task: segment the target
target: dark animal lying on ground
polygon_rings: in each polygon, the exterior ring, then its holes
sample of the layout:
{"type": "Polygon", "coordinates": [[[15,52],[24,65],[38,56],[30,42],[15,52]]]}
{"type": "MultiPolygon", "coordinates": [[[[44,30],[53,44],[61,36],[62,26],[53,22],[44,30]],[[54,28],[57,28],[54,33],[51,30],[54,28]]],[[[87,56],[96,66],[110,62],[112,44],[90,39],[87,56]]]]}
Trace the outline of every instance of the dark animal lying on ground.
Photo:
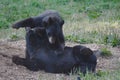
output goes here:
{"type": "Polygon", "coordinates": [[[69,47],[65,46],[63,50],[60,47],[61,51],[56,51],[63,42],[64,44],[64,38],[62,30],[63,20],[62,21],[60,17],[60,19],[55,17],[54,18],[52,17],[58,13],[53,13],[48,11],[48,14],[47,12],[42,14],[38,17],[36,17],[28,19],[18,22],[12,26],[14,27],[12,28],[19,28],[20,26],[32,28],[33,29],[27,29],[26,36],[26,54],[25,66],[29,68],[29,66],[33,68],[36,67],[40,68],[38,69],[43,69],[47,72],[56,73],[66,73],[70,72],[73,68],[80,68],[80,69],[82,73],[86,73],[87,70],[90,71],[94,72],[96,67],[97,61],[96,57],[90,49],[79,45],[80,46],[69,47]],[[57,41],[57,45],[56,47],[56,43],[57,41]],[[30,65],[26,65],[26,64],[30,63],[28,64],[30,65]],[[32,58],[32,59],[29,58],[33,57],[32,58]],[[52,39],[51,37],[52,35],[52,39]],[[57,19],[54,19],[55,18],[57,19]],[[59,54],[60,53],[62,54],[59,54]]]}
{"type": "MultiPolygon", "coordinates": [[[[34,38],[29,38],[31,42],[29,42],[28,38],[27,38],[26,39],[26,44],[27,50],[26,48],[27,53],[29,53],[31,58],[34,56],[32,56],[35,52],[36,54],[36,44],[37,46],[37,47],[44,46],[40,44],[38,46],[37,44],[42,41],[40,40],[42,39],[38,39],[36,37],[38,37],[38,36],[38,34],[40,35],[41,35],[43,36],[39,36],[40,37],[39,38],[43,37],[47,37],[45,38],[48,39],[49,43],[49,47],[55,50],[56,50],[57,53],[61,53],[61,51],[63,51],[65,44],[64,36],[63,34],[62,27],[64,23],[64,21],[57,11],[52,10],[48,10],[44,12],[39,16],[33,17],[28,18],[24,20],[19,21],[12,25],[14,26],[11,27],[18,29],[22,27],[26,28],[26,31],[28,31],[32,28],[34,28],[34,30],[37,34],[38,33],[37,35],[36,34],[35,37],[36,41],[34,39],[34,38]],[[32,40],[33,40],[34,40],[33,42],[32,40]]],[[[29,37],[27,36],[29,36],[29,32],[28,34],[27,32],[28,35],[25,37],[29,37]]],[[[47,44],[48,46],[48,43],[47,44]]]]}
{"type": "Polygon", "coordinates": [[[48,46],[48,41],[47,41],[45,36],[42,36],[42,37],[38,35],[35,31],[31,30],[27,32],[26,36],[28,40],[26,41],[32,43],[30,44],[31,46],[33,41],[35,51],[36,51],[34,55],[34,57],[31,61],[27,60],[26,62],[25,66],[28,68],[33,68],[37,67],[37,68],[45,70],[46,72],[57,73],[69,73],[72,69],[77,68],[81,70],[81,72],[85,74],[87,70],[93,72],[95,71],[96,66],[97,62],[95,61],[97,61],[96,57],[93,53],[93,51],[88,48],[84,47],[85,46],[80,46],[80,45],[72,47],[68,47],[66,46],[62,52],[62,54],[57,55],[55,50],[51,48],[48,47],[47,44],[48,46]],[[26,64],[28,64],[29,61],[29,65],[27,65],[26,64]]]}
{"type": "Polygon", "coordinates": [[[57,73],[62,72],[66,73],[73,69],[74,67],[79,68],[80,68],[83,73],[85,73],[87,69],[87,67],[89,71],[93,71],[94,73],[96,64],[96,58],[94,54],[93,55],[93,51],[88,48],[84,47],[85,46],[80,46],[80,45],[72,47],[68,47],[66,46],[62,52],[62,54],[57,55],[55,50],[51,48],[50,48],[46,45],[48,45],[48,40],[47,42],[46,37],[43,36],[42,39],[38,34],[31,30],[27,33],[27,38],[28,40],[26,41],[32,42],[36,42],[36,46],[40,47],[37,48],[35,55],[34,53],[34,58],[33,60],[39,64],[41,64],[38,66],[48,72],[57,73]],[[33,41],[31,41],[31,38],[35,40],[33,41]],[[40,46],[39,46],[39,43],[41,45],[43,46],[40,46]]]}

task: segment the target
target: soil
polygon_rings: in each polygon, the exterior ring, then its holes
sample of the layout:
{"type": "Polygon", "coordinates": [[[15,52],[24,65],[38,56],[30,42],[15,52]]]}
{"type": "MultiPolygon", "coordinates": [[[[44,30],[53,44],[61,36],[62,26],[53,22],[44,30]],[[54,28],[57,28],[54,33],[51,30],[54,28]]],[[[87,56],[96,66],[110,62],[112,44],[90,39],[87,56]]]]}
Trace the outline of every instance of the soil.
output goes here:
{"type": "MultiPolygon", "coordinates": [[[[64,74],[55,74],[47,73],[43,71],[32,71],[28,69],[24,66],[16,64],[13,61],[14,57],[17,56],[21,58],[24,58],[25,56],[25,40],[14,41],[6,40],[0,40],[0,80],[62,80],[60,79],[65,80],[75,80],[75,77],[71,77],[64,74]]],[[[101,57],[98,57],[98,61],[97,68],[95,69],[100,70],[115,70],[119,68],[120,68],[120,64],[117,63],[120,63],[120,48],[118,47],[112,47],[108,46],[107,48],[109,48],[113,55],[113,56],[105,58],[101,57]]],[[[96,50],[100,49],[100,48],[105,46],[106,45],[94,44],[84,44],[84,46],[86,46],[92,49],[92,50],[96,50]]],[[[75,43],[67,42],[66,45],[72,46],[77,45],[79,44],[75,43]]],[[[20,62],[19,60],[18,63],[20,62]]]]}

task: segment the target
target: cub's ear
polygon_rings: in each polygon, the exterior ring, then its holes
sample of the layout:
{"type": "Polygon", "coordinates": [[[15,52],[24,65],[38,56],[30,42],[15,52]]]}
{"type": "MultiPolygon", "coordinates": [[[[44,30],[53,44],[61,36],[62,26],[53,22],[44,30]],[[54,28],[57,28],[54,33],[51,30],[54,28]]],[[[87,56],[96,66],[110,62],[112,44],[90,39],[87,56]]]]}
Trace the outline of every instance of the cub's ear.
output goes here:
{"type": "Polygon", "coordinates": [[[52,24],[53,23],[53,19],[52,18],[48,16],[49,17],[45,17],[42,22],[42,24],[45,28],[46,27],[52,24]]]}
{"type": "Polygon", "coordinates": [[[61,26],[63,26],[64,22],[64,20],[61,20],[61,26]]]}
{"type": "Polygon", "coordinates": [[[54,23],[54,18],[50,17],[49,16],[48,21],[49,26],[50,24],[54,23]]]}
{"type": "Polygon", "coordinates": [[[93,51],[89,48],[83,46],[77,45],[79,46],[75,46],[74,45],[73,50],[74,55],[80,56],[83,55],[87,57],[88,56],[92,55],[93,53],[93,51]]]}
{"type": "Polygon", "coordinates": [[[47,27],[48,23],[46,20],[43,20],[42,22],[42,26],[47,27]]]}
{"type": "Polygon", "coordinates": [[[93,54],[93,51],[91,49],[84,47],[86,48],[81,48],[80,51],[83,55],[89,56],[93,54]]]}
{"type": "Polygon", "coordinates": [[[13,28],[17,29],[21,28],[26,27],[34,28],[35,27],[35,23],[33,19],[33,18],[30,17],[30,18],[25,19],[17,22],[12,25],[13,28]]]}

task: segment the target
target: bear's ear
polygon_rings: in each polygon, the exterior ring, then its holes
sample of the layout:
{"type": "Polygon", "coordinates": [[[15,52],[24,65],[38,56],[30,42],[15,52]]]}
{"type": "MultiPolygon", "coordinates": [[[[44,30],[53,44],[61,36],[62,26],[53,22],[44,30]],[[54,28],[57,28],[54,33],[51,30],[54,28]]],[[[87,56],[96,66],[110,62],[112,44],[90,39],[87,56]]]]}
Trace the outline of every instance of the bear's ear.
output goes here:
{"type": "Polygon", "coordinates": [[[43,20],[42,23],[43,27],[47,27],[48,23],[47,20],[43,20]]]}
{"type": "Polygon", "coordinates": [[[30,18],[25,19],[17,22],[12,25],[13,28],[18,29],[22,27],[27,27],[34,28],[35,26],[35,24],[33,18],[30,17],[30,18]]]}
{"type": "Polygon", "coordinates": [[[81,49],[80,50],[81,54],[88,56],[92,55],[93,53],[94,52],[90,49],[85,47],[81,49]]]}
{"type": "Polygon", "coordinates": [[[51,17],[48,17],[48,25],[49,25],[53,24],[55,19],[51,17]]]}
{"type": "Polygon", "coordinates": [[[64,20],[61,21],[61,26],[63,26],[64,22],[64,20]]]}
{"type": "Polygon", "coordinates": [[[53,22],[53,21],[52,17],[47,17],[43,19],[42,24],[45,28],[46,27],[52,24],[53,22]]]}

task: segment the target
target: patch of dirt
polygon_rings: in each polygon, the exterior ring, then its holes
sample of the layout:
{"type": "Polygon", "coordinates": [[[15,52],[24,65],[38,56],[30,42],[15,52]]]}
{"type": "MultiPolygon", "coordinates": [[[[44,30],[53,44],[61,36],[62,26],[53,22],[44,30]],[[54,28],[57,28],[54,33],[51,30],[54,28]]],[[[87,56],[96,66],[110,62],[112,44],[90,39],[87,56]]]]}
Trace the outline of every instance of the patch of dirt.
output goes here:
{"type": "MultiPolygon", "coordinates": [[[[43,71],[31,71],[29,70],[25,67],[20,65],[16,65],[12,60],[13,56],[17,55],[18,56],[22,58],[26,57],[25,56],[25,40],[14,41],[0,40],[0,80],[61,80],[59,79],[66,80],[75,80],[75,77],[72,76],[72,78],[69,76],[67,76],[63,74],[56,74],[46,73],[43,71]]],[[[120,62],[120,48],[114,47],[115,48],[109,47],[108,47],[111,51],[113,55],[112,57],[106,58],[99,57],[98,59],[97,70],[101,69],[104,70],[111,70],[118,69],[120,66],[120,64],[116,64],[119,62],[120,62]]],[[[92,49],[92,50],[96,50],[99,49],[105,45],[89,44],[84,44],[84,46],[86,46],[92,49]]],[[[79,44],[67,42],[66,45],[72,46],[77,45],[79,44]]]]}

